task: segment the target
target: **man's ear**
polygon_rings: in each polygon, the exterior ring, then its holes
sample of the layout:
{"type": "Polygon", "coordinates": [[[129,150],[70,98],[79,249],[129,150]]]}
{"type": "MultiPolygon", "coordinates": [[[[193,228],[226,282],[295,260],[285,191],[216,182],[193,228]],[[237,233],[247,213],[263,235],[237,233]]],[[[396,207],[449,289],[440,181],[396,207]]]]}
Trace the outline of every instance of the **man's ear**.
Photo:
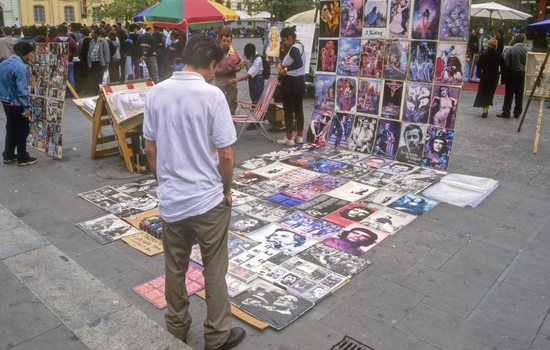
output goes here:
{"type": "Polygon", "coordinates": [[[219,62],[218,62],[214,60],[212,60],[209,65],[209,69],[214,70],[215,70],[219,62]]]}

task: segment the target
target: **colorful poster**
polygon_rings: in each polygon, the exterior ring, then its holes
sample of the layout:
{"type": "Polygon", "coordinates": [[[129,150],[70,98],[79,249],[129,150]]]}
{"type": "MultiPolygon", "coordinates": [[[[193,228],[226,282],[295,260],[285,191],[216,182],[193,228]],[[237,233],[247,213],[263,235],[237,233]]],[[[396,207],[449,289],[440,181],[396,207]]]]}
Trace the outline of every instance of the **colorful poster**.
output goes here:
{"type": "Polygon", "coordinates": [[[329,72],[333,73],[336,72],[336,66],[338,55],[338,39],[319,39],[319,46],[317,72],[329,72]]]}
{"type": "Polygon", "coordinates": [[[431,106],[429,123],[435,126],[450,129],[454,129],[457,113],[460,91],[459,87],[441,86],[435,85],[431,106]]]}
{"type": "Polygon", "coordinates": [[[328,133],[330,129],[330,125],[334,114],[332,110],[327,108],[320,109],[314,109],[312,115],[311,121],[309,126],[307,130],[306,137],[307,142],[322,146],[326,144],[327,140],[328,133]]]}
{"type": "Polygon", "coordinates": [[[400,119],[402,101],[403,97],[404,83],[400,81],[385,80],[381,112],[382,110],[382,116],[389,119],[400,119]]]}
{"type": "Polygon", "coordinates": [[[395,156],[397,151],[401,126],[400,122],[381,119],[379,123],[375,145],[373,155],[376,155],[393,159],[395,156]]]}
{"type": "Polygon", "coordinates": [[[280,33],[284,26],[284,22],[272,22],[268,24],[267,31],[268,35],[266,35],[264,41],[265,51],[266,57],[274,59],[279,59],[281,50],[280,45],[280,33]]]}
{"type": "Polygon", "coordinates": [[[360,64],[361,38],[340,38],[338,46],[338,59],[337,74],[341,75],[356,76],[359,74],[360,64]]]}
{"type": "Polygon", "coordinates": [[[356,108],[357,98],[357,78],[352,78],[342,77],[337,79],[336,86],[336,111],[343,112],[355,112],[356,108]]]}
{"type": "Polygon", "coordinates": [[[351,128],[353,124],[354,115],[350,114],[340,113],[336,113],[336,114],[332,121],[328,143],[336,147],[342,147],[347,148],[348,142],[348,138],[351,132],[351,128]]]}
{"type": "Polygon", "coordinates": [[[361,44],[361,68],[360,75],[364,77],[377,78],[382,78],[383,66],[384,50],[385,44],[384,40],[378,39],[369,39],[367,40],[363,40],[361,44]]]}
{"type": "Polygon", "coordinates": [[[379,115],[380,106],[381,86],[381,81],[373,79],[360,79],[359,82],[357,108],[356,106],[357,113],[361,113],[366,114],[377,116],[379,115]]]}
{"type": "Polygon", "coordinates": [[[412,31],[412,38],[415,39],[437,40],[438,36],[441,0],[415,0],[414,5],[412,31]]]}
{"type": "Polygon", "coordinates": [[[314,108],[318,108],[330,110],[334,110],[335,96],[335,81],[336,77],[333,75],[328,75],[316,74],[314,81],[315,95],[314,108]]]}
{"type": "Polygon", "coordinates": [[[362,36],[365,37],[382,37],[385,35],[385,31],[387,19],[387,11],[388,1],[366,0],[364,7],[363,33],[362,36]]]}
{"type": "Polygon", "coordinates": [[[436,59],[435,76],[435,82],[453,85],[462,85],[462,82],[464,73],[466,46],[464,43],[440,43],[438,47],[438,54],[436,59]]]}
{"type": "Polygon", "coordinates": [[[401,80],[405,80],[408,62],[409,48],[409,42],[404,40],[386,40],[386,47],[384,55],[384,69],[383,74],[384,78],[401,80]]]}
{"type": "Polygon", "coordinates": [[[388,10],[389,14],[388,24],[389,34],[389,38],[408,38],[410,30],[411,2],[413,1],[407,0],[390,0],[390,6],[388,10]]]}
{"type": "Polygon", "coordinates": [[[363,7],[363,0],[341,0],[341,16],[340,35],[343,37],[360,37],[362,33],[362,29],[363,7]]]}
{"type": "Polygon", "coordinates": [[[441,22],[439,34],[439,40],[446,41],[465,41],[468,39],[469,17],[469,8],[470,4],[468,0],[443,0],[441,10],[441,22]]]}
{"type": "Polygon", "coordinates": [[[433,85],[425,83],[408,83],[406,86],[405,100],[403,110],[403,121],[417,123],[427,123],[429,115],[432,92],[433,85]]]}
{"type": "Polygon", "coordinates": [[[370,154],[372,153],[375,139],[377,125],[378,123],[378,118],[374,118],[365,116],[361,116],[357,115],[355,119],[348,142],[348,149],[352,151],[370,154]]]}
{"type": "Polygon", "coordinates": [[[432,82],[434,77],[436,53],[436,43],[428,41],[412,41],[411,46],[410,59],[408,75],[408,80],[419,82],[432,82]]]}
{"type": "Polygon", "coordinates": [[[320,24],[319,37],[338,37],[340,30],[340,0],[335,0],[333,1],[321,1],[320,4],[321,12],[319,26],[320,24]]]}
{"type": "Polygon", "coordinates": [[[440,170],[446,170],[448,166],[450,154],[454,138],[454,131],[431,126],[428,126],[426,134],[426,139],[424,149],[424,154],[422,160],[422,165],[440,170]]]}

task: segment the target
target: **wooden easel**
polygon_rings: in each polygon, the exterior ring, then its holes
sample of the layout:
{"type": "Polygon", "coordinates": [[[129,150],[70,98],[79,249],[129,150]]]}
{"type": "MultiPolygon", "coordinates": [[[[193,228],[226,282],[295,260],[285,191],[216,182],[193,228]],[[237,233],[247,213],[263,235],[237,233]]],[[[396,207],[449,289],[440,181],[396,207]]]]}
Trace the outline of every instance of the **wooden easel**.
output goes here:
{"type": "Polygon", "coordinates": [[[111,85],[106,84],[101,86],[101,91],[98,98],[95,111],[93,117],[93,125],[91,155],[93,159],[119,152],[122,156],[127,170],[132,173],[136,170],[132,162],[133,152],[129,140],[131,131],[143,124],[143,113],[120,122],[109,102],[108,95],[118,91],[131,90],[137,88],[144,88],[154,86],[152,81],[133,84],[111,85]],[[102,136],[102,130],[106,125],[111,125],[115,135],[102,136]],[[105,148],[98,150],[97,146],[116,140],[118,147],[105,148]],[[104,107],[107,112],[107,116],[103,115],[104,107]]]}

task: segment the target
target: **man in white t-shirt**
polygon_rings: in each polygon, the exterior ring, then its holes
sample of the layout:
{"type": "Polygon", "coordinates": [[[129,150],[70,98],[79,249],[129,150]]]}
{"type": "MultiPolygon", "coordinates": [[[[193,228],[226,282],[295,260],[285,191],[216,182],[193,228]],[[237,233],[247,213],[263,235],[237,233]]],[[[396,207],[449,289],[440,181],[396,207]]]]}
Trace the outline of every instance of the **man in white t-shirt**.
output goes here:
{"type": "Polygon", "coordinates": [[[168,331],[185,342],[192,320],[188,310],[189,304],[185,281],[192,245],[198,241],[202,254],[206,292],[207,314],[204,324],[205,349],[230,349],[238,345],[245,337],[245,331],[240,327],[231,328],[231,311],[225,278],[228,266],[228,231],[232,200],[230,191],[233,169],[233,145],[237,139],[228,105],[223,92],[209,83],[214,77],[216,66],[223,56],[223,52],[217,41],[198,34],[188,42],[183,54],[184,69],[151,89],[146,98],[143,130],[146,152],[152,172],[156,175],[159,184],[158,192],[160,215],[163,221],[163,240],[165,257],[166,279],[165,290],[168,310],[165,316],[168,331]]]}

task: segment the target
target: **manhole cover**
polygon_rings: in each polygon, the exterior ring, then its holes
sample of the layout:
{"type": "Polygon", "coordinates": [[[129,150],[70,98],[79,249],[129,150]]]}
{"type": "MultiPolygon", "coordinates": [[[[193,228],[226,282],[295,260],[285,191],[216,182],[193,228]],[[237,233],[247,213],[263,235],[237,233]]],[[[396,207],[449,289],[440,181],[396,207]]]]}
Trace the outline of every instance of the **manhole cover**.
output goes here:
{"type": "Polygon", "coordinates": [[[372,348],[348,336],[345,336],[342,340],[331,348],[331,350],[376,350],[372,348]]]}

